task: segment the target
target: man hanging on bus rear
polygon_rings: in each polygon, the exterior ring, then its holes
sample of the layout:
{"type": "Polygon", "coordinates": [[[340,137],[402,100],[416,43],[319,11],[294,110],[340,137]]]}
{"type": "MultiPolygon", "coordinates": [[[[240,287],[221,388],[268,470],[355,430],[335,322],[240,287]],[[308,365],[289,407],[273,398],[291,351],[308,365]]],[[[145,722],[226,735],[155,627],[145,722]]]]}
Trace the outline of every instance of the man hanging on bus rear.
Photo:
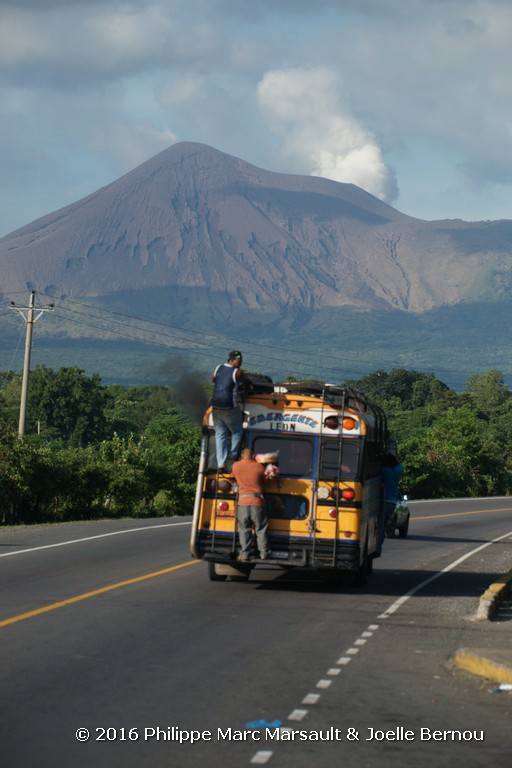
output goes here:
{"type": "Polygon", "coordinates": [[[250,558],[250,551],[252,528],[254,527],[260,559],[265,560],[270,556],[268,541],[268,519],[263,492],[265,480],[265,467],[254,459],[250,448],[244,448],[242,452],[242,459],[233,464],[231,475],[235,478],[238,488],[237,520],[239,531],[239,537],[241,549],[238,559],[247,562],[250,558]]]}

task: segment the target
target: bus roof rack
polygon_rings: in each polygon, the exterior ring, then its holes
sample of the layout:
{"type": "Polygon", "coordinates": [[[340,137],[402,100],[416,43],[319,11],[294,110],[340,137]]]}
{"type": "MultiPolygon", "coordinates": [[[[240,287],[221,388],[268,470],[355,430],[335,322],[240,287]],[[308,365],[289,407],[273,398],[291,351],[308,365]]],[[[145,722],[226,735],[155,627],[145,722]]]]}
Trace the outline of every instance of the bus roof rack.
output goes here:
{"type": "Polygon", "coordinates": [[[303,381],[299,382],[285,382],[279,385],[280,391],[293,394],[298,394],[314,396],[323,398],[330,401],[334,398],[346,398],[359,399],[364,402],[364,397],[358,395],[351,390],[340,385],[323,383],[315,381],[303,381]]]}
{"type": "Polygon", "coordinates": [[[274,386],[274,390],[283,393],[294,394],[317,397],[334,406],[340,406],[355,407],[361,411],[369,411],[378,419],[386,419],[381,408],[367,399],[361,392],[339,385],[329,383],[325,383],[314,381],[288,382],[284,382],[274,386]]]}

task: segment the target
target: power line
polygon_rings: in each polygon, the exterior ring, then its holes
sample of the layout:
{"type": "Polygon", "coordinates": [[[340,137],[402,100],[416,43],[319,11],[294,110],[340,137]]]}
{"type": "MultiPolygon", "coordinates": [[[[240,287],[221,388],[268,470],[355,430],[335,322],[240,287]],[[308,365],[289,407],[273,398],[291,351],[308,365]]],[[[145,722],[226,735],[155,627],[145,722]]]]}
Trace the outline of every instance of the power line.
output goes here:
{"type": "Polygon", "coordinates": [[[342,369],[345,375],[366,375],[371,368],[398,367],[407,370],[420,370],[438,375],[446,374],[452,376],[473,374],[474,368],[467,371],[425,366],[420,362],[415,365],[404,365],[402,361],[389,361],[385,365],[382,360],[374,361],[365,358],[365,370],[361,370],[361,360],[343,354],[340,364],[327,365],[325,355],[303,349],[299,350],[287,346],[286,355],[283,359],[283,352],[274,345],[242,338],[225,337],[213,332],[202,332],[124,313],[106,309],[80,301],[57,297],[44,292],[40,294],[59,302],[56,315],[61,311],[65,314],[63,321],[75,322],[74,315],[79,316],[80,326],[106,332],[111,335],[175,350],[187,351],[203,357],[212,357],[214,351],[219,349],[219,354],[225,354],[226,346],[249,346],[258,364],[270,365],[273,369],[282,368],[283,364],[293,367],[298,376],[302,372],[316,375],[320,366],[322,370],[337,377],[342,369]],[[194,345],[193,351],[176,345],[194,345]],[[82,307],[95,313],[81,311],[76,307],[82,307]],[[142,323],[143,327],[134,328],[133,323],[142,323]],[[63,302],[71,303],[71,307],[65,306],[63,302]],[[205,343],[209,345],[208,349],[204,349],[205,343]],[[356,370],[350,365],[355,363],[356,370]],[[117,328],[111,327],[114,322],[117,328]]]}
{"type": "MultiPolygon", "coordinates": [[[[252,349],[262,347],[265,351],[259,353],[259,360],[268,361],[274,366],[283,361],[282,352],[275,347],[261,342],[254,342],[246,340],[224,338],[217,334],[210,332],[204,333],[188,329],[180,328],[171,324],[167,325],[160,322],[103,309],[80,302],[74,303],[107,314],[106,318],[75,309],[61,306],[57,308],[67,313],[72,313],[100,322],[108,323],[109,327],[100,326],[95,323],[82,323],[83,325],[99,330],[106,330],[110,333],[137,340],[156,344],[154,338],[148,338],[148,333],[165,341],[171,339],[175,344],[177,340],[188,345],[192,343],[197,345],[193,353],[205,356],[211,356],[212,348],[222,350],[223,355],[228,345],[249,344],[252,349]],[[133,321],[139,322],[167,329],[163,331],[149,329],[145,331],[139,328],[137,335],[123,331],[115,331],[111,326],[112,320],[110,315],[118,315],[133,321]],[[207,339],[211,339],[209,350],[202,350],[207,339]],[[169,334],[168,328],[172,329],[173,333],[169,334]],[[185,333],[188,337],[182,338],[185,333]]],[[[314,360],[305,366],[309,369],[317,366],[316,360],[322,360],[322,364],[326,367],[322,356],[309,352],[305,352],[314,360]]],[[[298,355],[303,361],[304,350],[300,351],[289,349],[290,355],[298,355]]],[[[122,328],[126,327],[133,331],[133,326],[114,319],[115,323],[122,328]]],[[[326,366],[333,372],[339,369],[335,366],[326,366]]]]}
{"type": "MultiPolygon", "coordinates": [[[[107,314],[106,323],[112,322],[110,316],[117,316],[167,329],[173,329],[174,334],[187,334],[193,337],[191,342],[204,345],[206,339],[212,339],[219,348],[223,345],[240,346],[246,344],[253,348],[261,348],[265,350],[270,350],[270,358],[274,360],[272,353],[279,354],[279,360],[283,359],[282,355],[275,346],[252,340],[232,337],[228,339],[212,332],[206,332],[183,328],[153,320],[101,308],[77,301],[73,303],[107,314]]],[[[148,331],[156,336],[161,336],[165,339],[169,337],[168,331],[148,331]]],[[[343,358],[344,362],[355,363],[360,363],[360,359],[350,357],[344,354],[343,358]]],[[[410,366],[403,366],[401,361],[390,361],[388,365],[399,367],[412,367],[410,366]]],[[[323,360],[323,355],[316,355],[310,351],[305,353],[311,357],[323,360]]],[[[304,350],[294,350],[289,348],[290,353],[304,356],[304,350]]],[[[78,309],[63,307],[64,311],[79,313],[78,309]]],[[[369,360],[368,367],[377,366],[382,363],[369,360]]],[[[430,369],[431,371],[442,370],[452,373],[451,369],[430,369]]],[[[80,313],[97,320],[97,317],[86,313],[80,313]]],[[[126,325],[120,321],[114,320],[120,326],[126,325]]],[[[188,339],[179,339],[183,342],[188,339]]],[[[144,342],[149,339],[143,338],[144,342]]],[[[91,326],[97,328],[100,326],[91,326]]],[[[125,326],[130,328],[133,326],[125,326]]]]}
{"type": "Polygon", "coordinates": [[[14,361],[18,353],[21,343],[24,334],[22,329],[19,337],[17,345],[8,368],[4,373],[5,374],[0,382],[0,387],[4,386],[7,380],[10,373],[12,372],[14,361]]]}

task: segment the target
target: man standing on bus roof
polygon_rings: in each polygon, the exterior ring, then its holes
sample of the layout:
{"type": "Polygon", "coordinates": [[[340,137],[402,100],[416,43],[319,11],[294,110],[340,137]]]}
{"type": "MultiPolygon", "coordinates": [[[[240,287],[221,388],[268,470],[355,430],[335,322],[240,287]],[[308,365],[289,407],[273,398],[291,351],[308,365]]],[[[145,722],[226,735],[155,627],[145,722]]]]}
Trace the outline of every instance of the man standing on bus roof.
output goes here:
{"type": "Polygon", "coordinates": [[[256,461],[253,456],[250,448],[243,448],[241,460],[234,463],[230,474],[235,478],[238,488],[237,520],[241,550],[238,557],[239,561],[248,561],[250,557],[251,534],[254,527],[260,559],[265,560],[270,556],[268,540],[268,520],[263,492],[265,480],[265,473],[264,466],[256,461]]]}
{"type": "Polygon", "coordinates": [[[379,520],[378,543],[375,555],[380,556],[385,537],[387,524],[394,512],[397,503],[401,497],[398,486],[403,474],[403,467],[398,461],[396,457],[393,453],[386,453],[383,458],[381,475],[383,490],[383,501],[379,520]]]}
{"type": "Polygon", "coordinates": [[[237,385],[244,381],[245,375],[241,368],[242,360],[242,355],[240,351],[234,350],[229,353],[227,362],[216,367],[211,378],[214,384],[214,388],[211,400],[213,422],[215,430],[216,454],[218,471],[223,472],[228,469],[228,460],[232,461],[238,457],[243,433],[243,422],[241,410],[237,400],[237,385]]]}

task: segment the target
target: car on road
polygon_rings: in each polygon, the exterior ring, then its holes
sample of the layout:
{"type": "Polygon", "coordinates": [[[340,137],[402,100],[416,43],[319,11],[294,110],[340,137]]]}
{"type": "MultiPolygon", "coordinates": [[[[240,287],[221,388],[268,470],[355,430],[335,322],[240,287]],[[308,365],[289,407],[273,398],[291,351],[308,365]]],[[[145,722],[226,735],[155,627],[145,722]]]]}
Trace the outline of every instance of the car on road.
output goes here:
{"type": "Polygon", "coordinates": [[[400,537],[405,537],[408,535],[410,518],[410,513],[407,496],[403,496],[397,503],[394,511],[387,523],[386,530],[386,535],[392,538],[397,530],[400,537]]]}

